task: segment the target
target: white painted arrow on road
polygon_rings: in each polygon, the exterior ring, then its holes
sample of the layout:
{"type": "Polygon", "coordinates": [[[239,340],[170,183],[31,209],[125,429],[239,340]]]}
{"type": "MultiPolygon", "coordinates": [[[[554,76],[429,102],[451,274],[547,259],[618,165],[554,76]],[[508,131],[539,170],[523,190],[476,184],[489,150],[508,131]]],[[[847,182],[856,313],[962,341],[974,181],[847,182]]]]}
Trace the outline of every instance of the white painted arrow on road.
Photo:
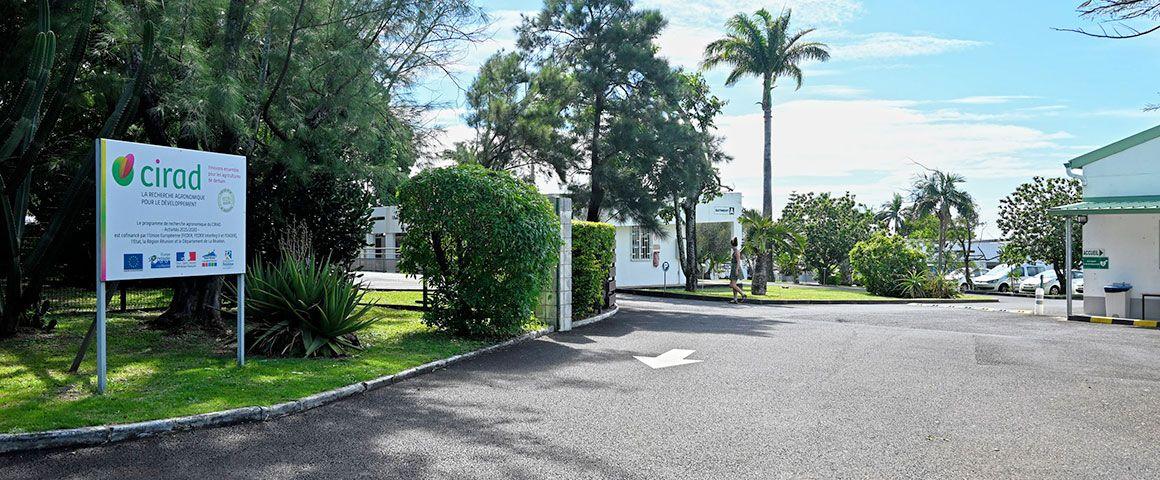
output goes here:
{"type": "Polygon", "coordinates": [[[690,360],[685,358],[695,352],[695,350],[673,349],[656,357],[638,356],[633,357],[654,369],[657,369],[700,362],[703,360],[690,360]]]}

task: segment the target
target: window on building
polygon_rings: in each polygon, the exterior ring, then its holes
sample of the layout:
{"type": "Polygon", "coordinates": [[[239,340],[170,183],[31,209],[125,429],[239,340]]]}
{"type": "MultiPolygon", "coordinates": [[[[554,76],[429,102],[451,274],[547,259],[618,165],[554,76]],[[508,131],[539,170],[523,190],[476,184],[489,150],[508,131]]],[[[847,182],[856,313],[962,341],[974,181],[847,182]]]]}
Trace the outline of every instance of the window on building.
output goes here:
{"type": "Polygon", "coordinates": [[[631,227],[631,259],[640,261],[651,260],[651,253],[652,249],[651,242],[651,235],[638,226],[631,227]]]}

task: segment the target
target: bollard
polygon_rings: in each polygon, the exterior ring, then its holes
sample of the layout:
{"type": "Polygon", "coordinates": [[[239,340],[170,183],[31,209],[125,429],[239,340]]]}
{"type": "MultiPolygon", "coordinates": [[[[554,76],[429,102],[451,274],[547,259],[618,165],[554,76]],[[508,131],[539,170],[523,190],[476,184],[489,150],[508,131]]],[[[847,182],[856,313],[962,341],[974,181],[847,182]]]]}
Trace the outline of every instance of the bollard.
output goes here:
{"type": "Polygon", "coordinates": [[[1043,283],[1043,278],[1044,277],[1040,276],[1040,282],[1039,286],[1035,289],[1035,300],[1034,315],[1042,316],[1046,314],[1043,283]]]}

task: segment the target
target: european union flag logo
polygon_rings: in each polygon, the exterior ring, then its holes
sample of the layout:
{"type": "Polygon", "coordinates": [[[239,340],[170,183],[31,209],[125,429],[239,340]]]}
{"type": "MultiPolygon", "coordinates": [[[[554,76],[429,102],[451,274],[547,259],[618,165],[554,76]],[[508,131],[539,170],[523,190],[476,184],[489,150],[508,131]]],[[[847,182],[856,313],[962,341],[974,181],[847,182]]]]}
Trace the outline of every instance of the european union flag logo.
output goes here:
{"type": "Polygon", "coordinates": [[[141,271],[143,268],[143,254],[139,253],[134,253],[132,254],[124,254],[123,259],[123,270],[128,271],[141,271]]]}

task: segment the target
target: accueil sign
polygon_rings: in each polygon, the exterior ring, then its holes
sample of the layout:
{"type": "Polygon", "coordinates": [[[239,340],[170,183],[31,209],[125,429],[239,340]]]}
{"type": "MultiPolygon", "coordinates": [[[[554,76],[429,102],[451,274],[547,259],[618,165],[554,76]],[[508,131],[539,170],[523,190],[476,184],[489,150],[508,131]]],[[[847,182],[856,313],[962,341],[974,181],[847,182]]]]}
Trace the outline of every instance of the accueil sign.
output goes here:
{"type": "MultiPolygon", "coordinates": [[[[96,244],[98,299],[98,389],[103,392],[105,387],[104,344],[105,282],[127,280],[218,275],[238,275],[239,300],[243,298],[246,257],[246,158],[240,156],[104,139],[98,139],[96,147],[96,209],[97,229],[96,244]]],[[[244,362],[242,345],[243,315],[238,314],[238,362],[244,362]]]]}

